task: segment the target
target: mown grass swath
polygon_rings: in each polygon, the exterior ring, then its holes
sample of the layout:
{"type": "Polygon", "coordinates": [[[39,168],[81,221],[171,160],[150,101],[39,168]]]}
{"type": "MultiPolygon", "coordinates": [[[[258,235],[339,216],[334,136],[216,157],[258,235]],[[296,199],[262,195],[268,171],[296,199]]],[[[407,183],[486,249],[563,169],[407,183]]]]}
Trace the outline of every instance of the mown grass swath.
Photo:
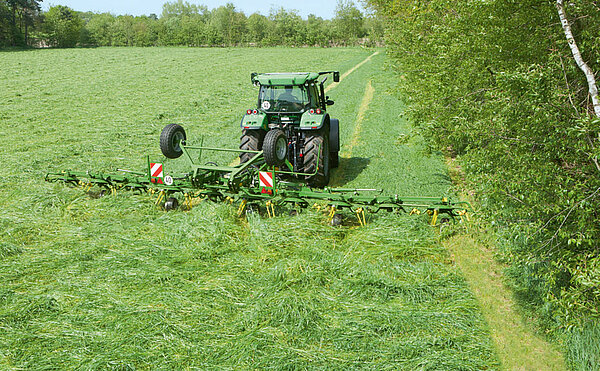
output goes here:
{"type": "MultiPolygon", "coordinates": [[[[2,77],[10,82],[0,95],[7,105],[1,112],[0,129],[6,144],[0,150],[7,177],[0,179],[0,240],[0,366],[7,368],[263,368],[482,369],[498,367],[485,324],[471,293],[423,216],[375,215],[366,228],[329,227],[324,214],[314,211],[269,219],[253,214],[242,220],[228,204],[201,203],[190,212],[164,213],[153,205],[149,196],[123,193],[98,199],[71,188],[42,182],[45,171],[66,168],[88,169],[143,168],[145,154],[159,151],[156,137],[166,122],[181,122],[194,138],[204,134],[216,147],[235,147],[239,140],[239,116],[255,102],[255,90],[249,86],[249,71],[350,69],[373,52],[360,49],[191,50],[175,49],[107,49],[0,54],[0,62],[20,73],[2,77]]],[[[406,122],[398,118],[401,104],[387,93],[389,74],[382,71],[383,54],[361,67],[328,94],[337,102],[332,108],[345,126],[343,143],[348,143],[366,84],[370,79],[377,94],[351,158],[342,164],[344,170],[361,163],[362,170],[340,178],[351,187],[376,184],[393,192],[429,195],[445,193],[449,187],[440,156],[425,155],[419,137],[411,136],[410,147],[403,150],[396,138],[409,133],[406,122]]],[[[217,160],[229,164],[231,154],[217,160]]]]}

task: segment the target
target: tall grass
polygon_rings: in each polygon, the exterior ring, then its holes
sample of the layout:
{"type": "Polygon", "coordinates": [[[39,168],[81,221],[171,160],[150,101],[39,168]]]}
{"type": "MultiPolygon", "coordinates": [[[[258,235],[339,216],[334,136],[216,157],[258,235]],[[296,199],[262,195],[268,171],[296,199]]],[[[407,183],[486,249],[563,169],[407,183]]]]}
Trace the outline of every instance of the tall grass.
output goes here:
{"type": "Polygon", "coordinates": [[[586,325],[572,331],[567,342],[567,355],[573,369],[579,371],[596,371],[600,370],[600,345],[598,341],[600,337],[600,325],[596,322],[591,322],[586,325]]]}
{"type": "MultiPolygon", "coordinates": [[[[475,300],[423,216],[375,215],[366,228],[329,227],[323,214],[310,209],[295,217],[280,216],[269,219],[253,214],[241,220],[230,205],[203,202],[189,212],[164,213],[154,207],[148,195],[124,194],[96,199],[60,184],[44,184],[42,174],[49,168],[91,168],[143,164],[140,156],[156,149],[156,138],[165,118],[189,124],[191,135],[211,132],[214,145],[236,146],[239,134],[236,118],[254,99],[255,90],[247,86],[247,72],[265,70],[348,69],[371,53],[353,48],[336,52],[317,49],[203,50],[175,49],[111,49],[33,52],[0,56],[15,71],[20,64],[45,66],[46,76],[39,81],[34,74],[4,75],[13,86],[0,94],[12,97],[14,105],[2,112],[1,132],[9,144],[0,149],[0,156],[12,177],[2,180],[0,203],[5,211],[0,218],[0,283],[0,368],[77,369],[306,369],[490,369],[498,366],[484,322],[475,300]],[[258,56],[271,58],[271,69],[266,61],[254,64],[258,56]],[[28,91],[30,81],[46,87],[28,91]],[[139,66],[156,65],[153,73],[139,66]],[[220,128],[216,121],[230,121],[220,128]],[[112,75],[127,70],[127,76],[112,75]]],[[[379,58],[358,70],[328,94],[337,100],[331,111],[342,120],[347,141],[366,80],[373,78],[379,101],[370,117],[380,126],[367,130],[357,152],[361,156],[387,129],[395,134],[407,129],[390,118],[389,107],[400,106],[384,89],[387,78],[379,58]]],[[[368,178],[376,171],[388,173],[381,185],[393,191],[445,193],[449,184],[443,182],[432,188],[412,187],[404,175],[411,172],[422,183],[440,169],[441,158],[424,155],[417,140],[413,151],[399,152],[411,158],[411,169],[390,171],[401,167],[395,151],[390,150],[390,159],[375,156],[365,170],[344,181],[348,184],[373,184],[368,178]]]]}

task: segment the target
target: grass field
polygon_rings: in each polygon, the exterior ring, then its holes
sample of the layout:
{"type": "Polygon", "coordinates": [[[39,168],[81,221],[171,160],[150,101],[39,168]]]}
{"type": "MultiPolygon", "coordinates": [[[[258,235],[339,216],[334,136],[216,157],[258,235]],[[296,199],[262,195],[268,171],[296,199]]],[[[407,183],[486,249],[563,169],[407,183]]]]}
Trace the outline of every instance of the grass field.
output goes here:
{"type": "MultiPolygon", "coordinates": [[[[158,135],[165,123],[183,123],[191,139],[202,135],[215,146],[234,147],[239,143],[239,116],[255,103],[256,89],[250,86],[250,71],[349,70],[374,52],[362,49],[279,49],[101,48],[0,53],[0,101],[1,165],[0,195],[0,368],[68,369],[213,369],[448,369],[475,370],[500,368],[487,327],[475,298],[424,216],[374,215],[365,228],[327,226],[324,215],[312,210],[295,217],[239,219],[229,205],[202,203],[189,212],[165,213],[155,208],[149,197],[124,193],[94,200],[78,189],[43,182],[45,172],[67,168],[86,169],[143,168],[145,154],[159,156],[158,135]]],[[[337,103],[329,110],[342,124],[342,159],[334,180],[337,185],[381,187],[394,193],[429,196],[447,194],[451,186],[442,156],[426,152],[421,138],[411,133],[408,123],[402,119],[402,104],[390,93],[392,76],[384,70],[385,54],[380,53],[352,73],[328,93],[337,103]]],[[[226,154],[217,160],[227,164],[233,157],[226,154]]]]}

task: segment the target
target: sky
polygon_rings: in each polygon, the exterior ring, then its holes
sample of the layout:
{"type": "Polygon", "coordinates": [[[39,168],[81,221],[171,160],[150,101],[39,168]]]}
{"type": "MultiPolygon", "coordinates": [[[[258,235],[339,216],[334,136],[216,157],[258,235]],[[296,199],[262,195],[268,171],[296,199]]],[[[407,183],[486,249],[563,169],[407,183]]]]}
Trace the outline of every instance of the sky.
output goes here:
{"type": "MultiPolygon", "coordinates": [[[[270,8],[278,8],[282,7],[289,10],[297,10],[304,19],[310,14],[314,14],[325,19],[330,19],[334,17],[337,0],[281,0],[277,1],[271,0],[187,0],[189,3],[207,6],[210,9],[223,5],[229,2],[233,3],[238,10],[242,10],[247,16],[257,11],[264,15],[269,15],[270,8]]],[[[131,15],[148,15],[153,13],[159,15],[162,13],[162,4],[169,0],[105,0],[101,1],[81,0],[44,0],[41,7],[46,10],[53,5],[65,5],[77,11],[109,12],[118,15],[128,14],[131,15]]],[[[364,12],[359,0],[354,3],[364,12]]]]}

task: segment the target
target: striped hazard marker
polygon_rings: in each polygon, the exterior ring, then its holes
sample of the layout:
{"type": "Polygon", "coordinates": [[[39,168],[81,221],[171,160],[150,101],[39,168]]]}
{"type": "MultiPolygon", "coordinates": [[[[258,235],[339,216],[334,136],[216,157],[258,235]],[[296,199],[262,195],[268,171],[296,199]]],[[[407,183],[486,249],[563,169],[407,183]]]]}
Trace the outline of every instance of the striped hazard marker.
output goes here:
{"type": "Polygon", "coordinates": [[[273,176],[272,172],[259,172],[259,177],[260,187],[262,187],[262,189],[261,193],[265,193],[272,194],[272,189],[267,190],[267,188],[273,188],[273,176]]]}
{"type": "Polygon", "coordinates": [[[163,180],[162,179],[164,175],[163,172],[163,165],[159,163],[151,163],[150,165],[151,181],[153,183],[163,184],[163,180]]]}

